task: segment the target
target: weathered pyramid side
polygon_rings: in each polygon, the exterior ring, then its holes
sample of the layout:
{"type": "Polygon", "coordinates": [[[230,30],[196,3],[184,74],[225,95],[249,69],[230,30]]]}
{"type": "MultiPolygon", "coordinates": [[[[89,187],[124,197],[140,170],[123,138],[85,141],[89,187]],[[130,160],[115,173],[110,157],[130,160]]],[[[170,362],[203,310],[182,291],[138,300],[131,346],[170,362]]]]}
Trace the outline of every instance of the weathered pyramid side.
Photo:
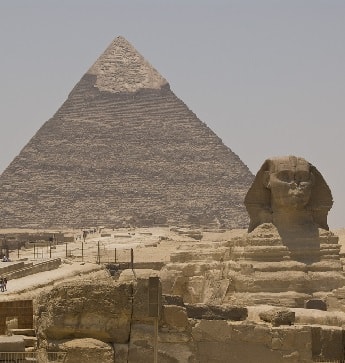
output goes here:
{"type": "Polygon", "coordinates": [[[119,37],[113,42],[74,88],[65,102],[52,118],[45,123],[0,177],[0,226],[5,227],[79,227],[87,225],[150,225],[159,223],[184,224],[189,223],[204,224],[215,223],[230,227],[246,227],[248,219],[243,203],[244,197],[251,183],[253,176],[237,155],[227,148],[215,134],[191,112],[185,104],[174,95],[165,79],[139,55],[124,38],[119,37]]]}

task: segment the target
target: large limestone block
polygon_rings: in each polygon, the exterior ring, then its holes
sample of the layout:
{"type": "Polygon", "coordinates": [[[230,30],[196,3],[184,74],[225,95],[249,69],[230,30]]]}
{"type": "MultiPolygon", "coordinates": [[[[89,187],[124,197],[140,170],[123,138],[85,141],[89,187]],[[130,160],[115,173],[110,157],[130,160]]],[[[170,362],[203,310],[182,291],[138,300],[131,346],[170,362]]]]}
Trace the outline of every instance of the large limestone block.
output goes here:
{"type": "Polygon", "coordinates": [[[295,320],[296,324],[315,325],[322,325],[327,326],[340,327],[345,326],[345,312],[339,311],[324,311],[313,309],[309,309],[296,308],[292,309],[295,313],[295,320]]]}
{"type": "MultiPolygon", "coordinates": [[[[288,362],[310,362],[312,357],[312,339],[311,328],[307,326],[285,326],[281,327],[272,327],[272,333],[271,350],[279,351],[282,356],[288,362]]],[[[280,360],[284,362],[285,360],[280,360]]]]}
{"type": "MultiPolygon", "coordinates": [[[[182,344],[178,343],[159,343],[159,357],[162,357],[162,362],[181,363],[200,363],[196,359],[195,355],[195,351],[194,344],[190,343],[186,343],[182,344]]],[[[157,361],[161,362],[160,360],[157,361]]]]}
{"type": "Polygon", "coordinates": [[[190,303],[197,303],[203,301],[204,288],[206,281],[206,276],[194,276],[192,277],[178,276],[175,281],[172,290],[172,294],[181,295],[184,301],[190,303]]]}
{"type": "Polygon", "coordinates": [[[169,305],[163,307],[163,319],[164,323],[173,328],[179,331],[186,331],[190,326],[188,319],[186,308],[179,306],[169,305]]]}
{"type": "Polygon", "coordinates": [[[256,246],[234,247],[231,251],[231,258],[236,259],[243,259],[257,261],[273,261],[271,262],[281,261],[289,258],[289,254],[288,249],[284,246],[273,246],[270,245],[266,246],[256,246]]]}
{"type": "Polygon", "coordinates": [[[211,362],[252,363],[262,362],[269,363],[281,363],[311,362],[311,333],[310,329],[302,327],[272,328],[266,325],[248,323],[244,322],[238,323],[234,322],[202,320],[195,325],[192,331],[193,339],[196,345],[197,351],[197,361],[201,363],[211,362]]]}
{"type": "Polygon", "coordinates": [[[259,292],[282,292],[293,291],[301,293],[309,293],[309,294],[320,291],[329,291],[344,286],[345,282],[345,276],[341,273],[337,271],[320,271],[316,272],[290,271],[285,271],[282,269],[281,271],[267,272],[256,271],[253,273],[245,273],[247,274],[232,272],[230,275],[232,282],[232,286],[231,290],[239,292],[248,292],[252,293],[259,292]]]}
{"type": "Polygon", "coordinates": [[[270,323],[274,326],[286,325],[290,325],[294,324],[295,318],[295,313],[289,309],[273,308],[272,309],[262,312],[259,315],[262,320],[270,323]]]}
{"type": "Polygon", "coordinates": [[[68,340],[57,344],[56,348],[61,351],[67,352],[65,363],[93,363],[97,362],[108,363],[115,363],[114,358],[114,351],[111,345],[92,338],[86,338],[82,339],[78,339],[68,340]]]}
{"type": "Polygon", "coordinates": [[[327,310],[327,305],[325,301],[321,299],[317,299],[313,298],[314,299],[310,299],[305,302],[305,308],[308,309],[313,309],[325,311],[327,310]]]}
{"type": "Polygon", "coordinates": [[[227,266],[223,263],[214,263],[212,264],[195,264],[194,266],[191,264],[178,265],[177,268],[181,268],[180,273],[171,273],[171,269],[169,274],[165,273],[164,275],[163,288],[164,293],[173,294],[182,296],[184,301],[190,303],[209,303],[220,304],[223,300],[229,286],[230,281],[227,277],[227,266]],[[173,280],[173,284],[164,282],[170,279],[173,280]]]}
{"type": "MultiPolygon", "coordinates": [[[[159,331],[157,344],[158,350],[158,362],[163,363],[178,363],[176,362],[197,363],[194,359],[194,349],[189,337],[183,333],[178,339],[176,339],[176,334],[162,333],[159,331]],[[167,336],[169,335],[173,336],[169,339],[167,336]]],[[[154,331],[153,323],[149,324],[132,324],[131,335],[128,354],[128,363],[153,363],[154,331]]]]}
{"type": "Polygon", "coordinates": [[[317,358],[319,362],[320,361],[339,361],[339,362],[344,360],[344,336],[343,329],[338,327],[312,326],[312,345],[313,359],[317,358]]]}
{"type": "Polygon", "coordinates": [[[337,271],[326,271],[324,272],[308,272],[308,276],[310,280],[309,285],[309,291],[315,292],[318,291],[324,291],[328,292],[341,287],[345,286],[345,278],[344,274],[337,271]]]}
{"type": "Polygon", "coordinates": [[[345,312],[345,287],[341,287],[341,288],[335,290],[327,296],[326,301],[328,309],[329,310],[335,311],[340,310],[341,312],[345,312]]]}
{"type": "Polygon", "coordinates": [[[80,281],[76,281],[57,286],[47,293],[43,293],[40,297],[37,303],[37,334],[40,339],[48,339],[57,340],[79,338],[92,338],[107,342],[125,343],[129,340],[130,322],[132,311],[131,301],[132,291],[132,285],[128,284],[119,284],[110,279],[103,281],[95,280],[80,281]]]}
{"type": "Polygon", "coordinates": [[[304,293],[308,292],[308,286],[309,280],[307,274],[301,271],[281,271],[279,272],[257,272],[250,275],[246,275],[235,273],[231,274],[232,280],[233,290],[239,292],[279,292],[294,291],[304,293]]]}
{"type": "Polygon", "coordinates": [[[130,346],[130,347],[134,345],[137,346],[141,346],[144,348],[152,349],[150,348],[153,347],[154,335],[154,324],[153,319],[151,322],[141,323],[133,323],[131,327],[130,346]]]}
{"type": "Polygon", "coordinates": [[[239,304],[248,306],[253,305],[268,305],[290,307],[297,308],[304,307],[305,301],[311,298],[311,295],[307,294],[297,293],[293,291],[283,292],[271,293],[267,292],[249,293],[244,292],[240,293],[236,293],[228,294],[224,302],[235,305],[239,305],[239,304]]]}
{"type": "Polygon", "coordinates": [[[24,338],[25,337],[21,336],[11,335],[13,336],[1,336],[0,339],[0,352],[24,352],[25,350],[25,343],[24,338]]]}
{"type": "Polygon", "coordinates": [[[128,344],[114,344],[115,356],[115,362],[118,363],[127,363],[128,353],[128,344]]]}
{"type": "Polygon", "coordinates": [[[246,307],[240,307],[228,305],[218,305],[196,304],[186,304],[187,313],[189,318],[197,319],[218,320],[232,320],[236,321],[245,320],[248,314],[246,307]]]}
{"type": "Polygon", "coordinates": [[[219,270],[225,265],[219,261],[213,260],[215,261],[205,262],[206,261],[201,262],[197,261],[197,262],[175,263],[171,263],[167,264],[163,270],[163,271],[166,270],[172,273],[176,271],[180,271],[181,272],[183,276],[187,277],[200,276],[211,270],[219,270]]]}
{"type": "Polygon", "coordinates": [[[170,257],[170,262],[185,263],[192,261],[216,261],[225,260],[229,258],[229,249],[226,247],[218,247],[220,248],[205,249],[205,248],[201,249],[186,251],[180,251],[173,253],[170,257]]]}
{"type": "MultiPolygon", "coordinates": [[[[149,322],[153,320],[149,316],[149,279],[139,277],[134,284],[133,303],[133,309],[132,320],[136,321],[145,322],[149,322]]],[[[161,305],[162,295],[161,289],[159,289],[158,296],[159,294],[160,303],[161,305]]]]}

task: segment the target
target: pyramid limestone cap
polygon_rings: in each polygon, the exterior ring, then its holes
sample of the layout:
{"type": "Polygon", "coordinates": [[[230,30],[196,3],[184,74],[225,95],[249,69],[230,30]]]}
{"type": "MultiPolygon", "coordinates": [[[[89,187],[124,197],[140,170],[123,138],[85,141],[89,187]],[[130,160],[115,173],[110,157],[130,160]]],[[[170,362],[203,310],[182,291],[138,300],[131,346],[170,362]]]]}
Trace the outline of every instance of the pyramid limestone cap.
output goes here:
{"type": "Polygon", "coordinates": [[[96,81],[95,86],[101,91],[105,91],[115,93],[126,92],[135,92],[141,89],[159,89],[168,84],[167,80],[159,74],[159,72],[151,66],[137,50],[124,38],[120,36],[115,39],[86,73],[96,76],[96,81]]]}

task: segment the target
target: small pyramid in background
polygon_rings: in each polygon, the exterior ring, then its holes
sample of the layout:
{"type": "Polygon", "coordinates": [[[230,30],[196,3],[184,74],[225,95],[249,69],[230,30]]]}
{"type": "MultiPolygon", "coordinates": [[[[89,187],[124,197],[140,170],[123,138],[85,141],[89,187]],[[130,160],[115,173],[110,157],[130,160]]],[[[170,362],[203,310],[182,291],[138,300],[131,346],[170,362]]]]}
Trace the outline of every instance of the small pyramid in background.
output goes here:
{"type": "Polygon", "coordinates": [[[134,225],[177,224],[221,225],[228,227],[247,227],[248,219],[243,200],[253,178],[246,165],[179,99],[171,91],[168,82],[122,37],[117,37],[73,89],[68,98],[52,118],[45,123],[8,167],[0,177],[0,227],[77,227],[101,225],[112,227],[134,225]]]}

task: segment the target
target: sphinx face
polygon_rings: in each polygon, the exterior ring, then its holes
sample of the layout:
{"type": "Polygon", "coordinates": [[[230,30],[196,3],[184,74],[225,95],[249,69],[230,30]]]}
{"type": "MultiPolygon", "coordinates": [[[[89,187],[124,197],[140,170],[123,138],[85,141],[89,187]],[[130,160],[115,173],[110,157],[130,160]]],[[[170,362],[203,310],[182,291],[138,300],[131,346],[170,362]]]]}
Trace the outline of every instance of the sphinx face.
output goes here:
{"type": "Polygon", "coordinates": [[[310,199],[314,181],[314,177],[310,170],[309,164],[303,161],[294,159],[294,162],[279,163],[269,175],[268,187],[271,191],[271,203],[273,211],[294,210],[304,210],[310,199]]]}

